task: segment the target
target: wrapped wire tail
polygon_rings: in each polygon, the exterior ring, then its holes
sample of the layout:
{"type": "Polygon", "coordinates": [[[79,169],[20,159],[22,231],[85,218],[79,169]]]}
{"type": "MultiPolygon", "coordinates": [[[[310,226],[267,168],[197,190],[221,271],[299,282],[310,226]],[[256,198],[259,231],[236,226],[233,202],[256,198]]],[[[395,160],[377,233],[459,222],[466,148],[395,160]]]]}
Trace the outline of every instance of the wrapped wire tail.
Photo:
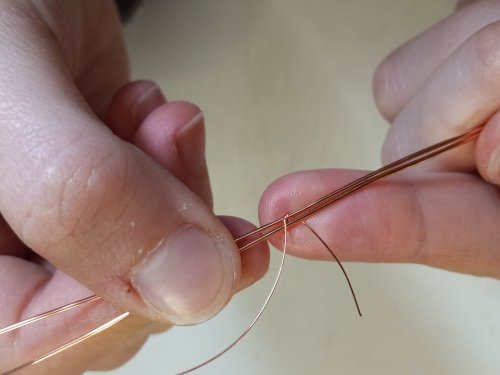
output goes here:
{"type": "Polygon", "coordinates": [[[305,221],[301,220],[301,223],[316,237],[332,256],[339,266],[345,278],[350,290],[353,299],[358,313],[361,318],[362,316],[361,310],[353,287],[349,277],[344,267],[341,262],[330,247],[326,243],[316,231],[308,224],[305,221]]]}

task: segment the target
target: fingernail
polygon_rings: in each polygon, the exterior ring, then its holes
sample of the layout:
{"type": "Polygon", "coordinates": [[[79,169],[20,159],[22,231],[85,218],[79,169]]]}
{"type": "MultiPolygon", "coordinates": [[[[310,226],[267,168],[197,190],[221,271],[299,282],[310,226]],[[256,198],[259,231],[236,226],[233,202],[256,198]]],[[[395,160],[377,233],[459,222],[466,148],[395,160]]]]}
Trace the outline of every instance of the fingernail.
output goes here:
{"type": "Polygon", "coordinates": [[[147,82],[150,84],[150,88],[145,91],[137,100],[133,106],[132,113],[133,118],[136,123],[139,124],[155,109],[166,102],[165,98],[159,87],[153,82],[147,82]]]}
{"type": "Polygon", "coordinates": [[[210,237],[198,229],[190,228],[184,230],[173,238],[162,244],[151,253],[143,264],[136,271],[133,282],[139,293],[148,304],[175,324],[192,324],[206,320],[220,310],[230,297],[233,276],[232,261],[229,255],[225,256],[210,237]]]}
{"type": "Polygon", "coordinates": [[[488,164],[487,171],[487,179],[491,182],[497,184],[499,183],[500,169],[500,147],[498,147],[498,148],[494,150],[490,157],[488,164]]]}
{"type": "Polygon", "coordinates": [[[177,151],[182,164],[185,170],[192,175],[198,175],[206,170],[205,147],[205,135],[204,128],[203,113],[199,112],[187,123],[183,127],[179,129],[176,135],[177,151]]]}

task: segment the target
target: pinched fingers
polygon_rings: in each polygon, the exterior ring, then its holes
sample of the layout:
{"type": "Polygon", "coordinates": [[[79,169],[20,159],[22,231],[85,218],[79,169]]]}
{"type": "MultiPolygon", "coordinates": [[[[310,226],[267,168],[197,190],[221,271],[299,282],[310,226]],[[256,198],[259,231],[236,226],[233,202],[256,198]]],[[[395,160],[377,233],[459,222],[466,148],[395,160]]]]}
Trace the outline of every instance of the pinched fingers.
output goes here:
{"type": "MultiPolygon", "coordinates": [[[[167,103],[159,88],[153,82],[137,81],[125,85],[113,99],[109,112],[110,128],[122,137],[127,138],[181,181],[191,190],[199,195],[208,206],[212,207],[212,198],[207,166],[205,161],[204,126],[203,116],[199,108],[191,103],[178,101],[167,103]]],[[[269,262],[269,250],[266,243],[262,243],[241,254],[241,275],[235,286],[234,293],[251,285],[263,276],[267,270],[269,262]]],[[[235,217],[221,216],[221,220],[235,238],[244,233],[252,230],[256,227],[241,219],[235,217]]]]}

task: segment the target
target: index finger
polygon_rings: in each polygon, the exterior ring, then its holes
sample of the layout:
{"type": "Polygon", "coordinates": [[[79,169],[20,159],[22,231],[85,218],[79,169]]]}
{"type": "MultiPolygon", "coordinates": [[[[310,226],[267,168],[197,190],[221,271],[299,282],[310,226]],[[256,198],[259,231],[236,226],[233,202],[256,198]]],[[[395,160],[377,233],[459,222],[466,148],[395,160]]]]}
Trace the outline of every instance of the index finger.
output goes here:
{"type": "MultiPolygon", "coordinates": [[[[403,175],[395,175],[376,182],[348,197],[318,212],[306,220],[341,260],[361,262],[392,262],[419,263],[462,272],[500,277],[500,255],[497,248],[500,238],[496,225],[500,220],[500,207],[495,203],[497,192],[494,187],[483,182],[480,177],[455,172],[421,173],[410,179],[403,175]]],[[[260,221],[264,223],[279,218],[344,185],[366,173],[361,171],[332,169],[299,172],[282,177],[268,187],[262,197],[259,209],[260,221]]],[[[288,250],[291,254],[308,259],[331,260],[331,256],[305,228],[298,225],[291,228],[288,237],[288,250]]],[[[284,239],[282,234],[274,237],[272,241],[279,249],[284,239]]]]}

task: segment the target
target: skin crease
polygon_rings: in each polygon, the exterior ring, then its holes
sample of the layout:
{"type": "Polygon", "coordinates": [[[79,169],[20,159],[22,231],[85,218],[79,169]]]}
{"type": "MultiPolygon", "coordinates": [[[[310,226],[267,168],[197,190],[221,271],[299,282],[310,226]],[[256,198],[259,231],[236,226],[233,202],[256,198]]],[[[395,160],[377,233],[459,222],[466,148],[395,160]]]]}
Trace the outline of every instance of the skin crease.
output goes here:
{"type": "MultiPolygon", "coordinates": [[[[126,160],[129,166],[147,166],[159,191],[165,178],[172,182],[167,186],[180,194],[197,194],[196,201],[205,223],[228,238],[227,226],[234,236],[249,229],[249,224],[233,218],[223,218],[224,225],[210,215],[211,201],[208,176],[203,167],[193,174],[185,167],[192,164],[177,153],[161,153],[165,145],[154,143],[158,134],[162,134],[167,146],[182,149],[173,130],[199,109],[190,103],[169,103],[146,82],[130,84],[118,19],[111,1],[101,1],[88,8],[84,2],[20,1],[0,3],[0,30],[5,39],[0,46],[0,70],[4,78],[0,88],[2,131],[0,150],[2,180],[0,208],[5,219],[0,235],[0,303],[2,307],[0,327],[25,317],[86,296],[91,288],[100,292],[121,309],[132,307],[143,317],[133,317],[89,341],[50,360],[33,370],[31,374],[80,373],[90,368],[114,368],[134,354],[150,334],[164,329],[141,304],[136,295],[127,296],[123,278],[112,279],[101,289],[100,271],[121,258],[112,253],[107,257],[81,250],[108,248],[104,233],[123,230],[125,218],[115,227],[100,227],[101,233],[88,232],[94,217],[122,218],[123,208],[107,205],[92,207],[85,221],[78,221],[89,202],[70,205],[61,221],[72,228],[86,228],[81,232],[70,231],[70,237],[51,210],[67,190],[58,188],[56,177],[74,172],[64,161],[97,153],[105,160],[110,156],[101,150],[116,149],[119,158],[110,161],[113,168],[126,160]],[[37,262],[31,262],[30,247],[65,269],[51,272],[37,262]],[[61,156],[54,169],[39,167],[55,156],[61,156]],[[87,272],[78,271],[84,259],[89,259],[87,272]],[[86,243],[93,233],[100,241],[86,243]],[[153,90],[153,96],[142,103],[142,98],[153,90]],[[73,145],[68,153],[61,145],[73,145]],[[43,98],[28,93],[43,92],[43,98]],[[133,152],[130,143],[141,148],[133,152]],[[161,128],[162,120],[170,126],[161,128]]],[[[463,2],[459,11],[391,54],[378,69],[374,81],[375,98],[382,114],[392,123],[382,156],[387,161],[485,122],[486,126],[475,147],[465,147],[442,158],[382,182],[331,209],[327,209],[309,221],[342,260],[382,262],[416,262],[467,273],[500,277],[499,235],[495,225],[499,210],[497,186],[500,181],[499,164],[498,85],[500,70],[497,62],[500,6],[496,1],[463,2]],[[360,240],[353,243],[339,233],[355,233],[360,240]],[[367,214],[376,211],[378,219],[367,214]]],[[[266,223],[359,176],[363,172],[346,170],[304,171],[279,179],[266,190],[260,204],[260,220],[266,223]]],[[[88,317],[97,322],[116,315],[115,307],[104,302],[67,315],[34,337],[28,329],[0,339],[0,369],[6,369],[54,346],[59,336],[65,335],[67,322],[79,322],[74,334],[88,331],[88,317]]],[[[268,255],[266,246],[245,253],[233,292],[252,284],[267,271],[268,255]]],[[[290,252],[306,258],[325,259],[324,251],[310,245],[315,241],[298,227],[290,232],[290,252]]],[[[133,239],[147,247],[159,241],[155,218],[145,218],[149,238],[133,239]]],[[[185,141],[200,144],[203,126],[190,133],[185,141]]],[[[118,266],[117,276],[130,269],[136,258],[118,266]]],[[[281,246],[279,236],[274,243],[281,246]]]]}
{"type": "MultiPolygon", "coordinates": [[[[500,233],[497,226],[500,221],[500,202],[498,192],[500,181],[500,66],[498,57],[500,52],[500,1],[461,1],[456,12],[408,42],[389,55],[377,69],[374,79],[374,96],[380,112],[391,124],[382,152],[383,163],[392,161],[424,147],[462,133],[481,124],[486,124],[476,143],[464,146],[379,182],[347,199],[316,214],[309,222],[342,260],[368,262],[402,262],[419,263],[464,273],[500,278],[500,233]]],[[[298,172],[278,179],[264,192],[260,205],[260,221],[267,222],[304,205],[366,173],[358,170],[327,170],[298,172]]],[[[298,226],[291,230],[289,249],[291,254],[310,259],[328,259],[328,254],[317,246],[305,229],[298,226]]],[[[279,248],[283,238],[277,238],[272,243],[279,248]]]]}

